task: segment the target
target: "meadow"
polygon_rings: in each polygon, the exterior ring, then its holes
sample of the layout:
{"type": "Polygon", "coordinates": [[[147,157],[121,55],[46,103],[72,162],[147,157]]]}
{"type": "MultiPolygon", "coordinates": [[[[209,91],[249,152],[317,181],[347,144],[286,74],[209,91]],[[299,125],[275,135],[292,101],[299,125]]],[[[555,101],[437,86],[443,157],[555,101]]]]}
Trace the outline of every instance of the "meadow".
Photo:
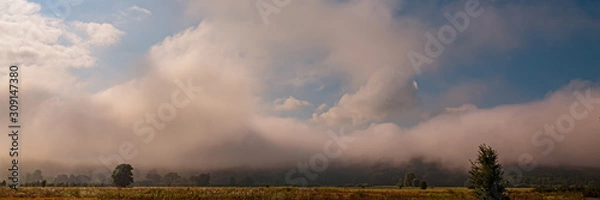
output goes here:
{"type": "MultiPolygon", "coordinates": [[[[0,188],[0,200],[7,199],[42,199],[46,200],[55,199],[122,199],[139,200],[146,199],[150,200],[167,199],[225,199],[229,200],[246,199],[262,199],[273,200],[296,199],[411,199],[439,200],[444,199],[463,200],[472,200],[476,199],[472,191],[466,188],[432,188],[424,190],[416,188],[375,187],[363,188],[328,187],[301,188],[295,187],[136,187],[130,188],[100,187],[96,188],[82,187],[24,187],[16,191],[6,188],[0,188]]],[[[581,193],[571,192],[537,192],[532,189],[510,189],[512,200],[524,200],[551,199],[556,200],[585,199],[581,193]]]]}

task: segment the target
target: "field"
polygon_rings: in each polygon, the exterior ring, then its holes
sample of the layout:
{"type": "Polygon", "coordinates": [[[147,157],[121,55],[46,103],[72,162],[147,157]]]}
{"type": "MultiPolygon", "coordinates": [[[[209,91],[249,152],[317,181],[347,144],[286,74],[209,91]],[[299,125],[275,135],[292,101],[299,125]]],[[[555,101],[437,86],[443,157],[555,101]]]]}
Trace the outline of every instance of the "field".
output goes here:
{"type": "MultiPolygon", "coordinates": [[[[9,199],[119,199],[231,199],[264,199],[273,200],[296,199],[432,199],[454,199],[458,200],[475,199],[471,190],[464,188],[436,188],[424,190],[413,188],[407,188],[399,189],[392,187],[352,188],[330,187],[305,188],[289,187],[256,187],[252,188],[230,187],[141,187],[121,189],[112,187],[90,188],[83,188],[35,187],[31,188],[21,188],[17,191],[6,188],[0,188],[0,200],[9,199]]],[[[574,193],[541,193],[535,192],[530,189],[511,189],[511,199],[533,200],[538,199],[575,199],[579,200],[584,199],[582,194],[574,193]]]]}

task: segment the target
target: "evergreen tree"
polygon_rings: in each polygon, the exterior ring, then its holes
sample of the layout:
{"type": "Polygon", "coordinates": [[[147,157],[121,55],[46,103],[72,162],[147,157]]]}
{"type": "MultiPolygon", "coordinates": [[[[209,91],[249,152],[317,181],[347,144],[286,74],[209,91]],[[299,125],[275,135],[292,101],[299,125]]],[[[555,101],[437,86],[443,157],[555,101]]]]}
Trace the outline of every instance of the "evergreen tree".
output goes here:
{"type": "Polygon", "coordinates": [[[471,164],[471,170],[469,171],[470,177],[469,181],[475,186],[475,192],[480,200],[501,200],[508,199],[508,195],[506,189],[507,181],[504,180],[502,166],[498,162],[498,153],[489,146],[483,144],[479,146],[478,159],[474,162],[470,160],[471,164]]]}

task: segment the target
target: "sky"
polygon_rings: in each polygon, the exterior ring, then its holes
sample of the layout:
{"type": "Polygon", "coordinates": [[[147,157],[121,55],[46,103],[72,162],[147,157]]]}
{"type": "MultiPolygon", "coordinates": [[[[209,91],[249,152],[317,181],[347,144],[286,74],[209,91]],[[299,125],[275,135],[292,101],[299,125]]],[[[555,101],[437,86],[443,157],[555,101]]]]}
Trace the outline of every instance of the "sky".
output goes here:
{"type": "MultiPolygon", "coordinates": [[[[186,0],[164,1],[157,0],[107,1],[75,0],[5,0],[0,3],[0,60],[5,68],[0,75],[8,80],[8,65],[18,65],[21,70],[21,88],[23,132],[20,138],[21,157],[27,169],[45,167],[58,173],[61,169],[87,167],[109,170],[120,161],[147,168],[216,170],[238,167],[292,166],[337,148],[341,156],[328,157],[331,162],[386,162],[401,164],[416,156],[464,170],[479,144],[487,143],[499,151],[503,163],[518,163],[527,158],[540,165],[570,165],[600,167],[598,138],[600,97],[600,1],[441,1],[291,0],[283,1],[186,0]]],[[[5,137],[0,142],[7,146],[11,144],[5,137]]],[[[0,154],[3,161],[9,159],[7,155],[0,154]]]]}

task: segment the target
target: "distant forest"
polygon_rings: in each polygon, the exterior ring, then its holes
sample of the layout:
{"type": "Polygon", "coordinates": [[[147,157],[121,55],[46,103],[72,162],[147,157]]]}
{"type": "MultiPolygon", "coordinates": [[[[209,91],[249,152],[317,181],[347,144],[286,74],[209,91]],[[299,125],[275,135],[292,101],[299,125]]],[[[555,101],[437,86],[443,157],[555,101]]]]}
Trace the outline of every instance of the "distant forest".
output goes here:
{"type": "MultiPolygon", "coordinates": [[[[325,171],[317,173],[318,177],[314,180],[309,180],[307,186],[336,186],[343,187],[388,186],[403,183],[407,174],[415,174],[413,179],[426,181],[429,187],[468,187],[468,172],[449,171],[442,168],[439,164],[423,162],[419,159],[415,159],[403,166],[395,166],[383,163],[371,165],[346,165],[336,164],[332,165],[325,171]]],[[[285,177],[291,168],[280,168],[276,169],[235,169],[223,170],[200,173],[185,173],[185,175],[174,172],[165,171],[160,173],[155,170],[150,170],[143,174],[137,174],[134,180],[133,186],[246,186],[250,187],[259,186],[288,186],[285,181],[285,177]]],[[[513,187],[600,187],[600,168],[550,167],[539,166],[530,172],[524,172],[522,181],[513,187]]],[[[55,177],[45,177],[40,169],[22,176],[22,186],[111,186],[110,176],[101,182],[92,182],[88,175],[61,174],[55,177]]]]}

